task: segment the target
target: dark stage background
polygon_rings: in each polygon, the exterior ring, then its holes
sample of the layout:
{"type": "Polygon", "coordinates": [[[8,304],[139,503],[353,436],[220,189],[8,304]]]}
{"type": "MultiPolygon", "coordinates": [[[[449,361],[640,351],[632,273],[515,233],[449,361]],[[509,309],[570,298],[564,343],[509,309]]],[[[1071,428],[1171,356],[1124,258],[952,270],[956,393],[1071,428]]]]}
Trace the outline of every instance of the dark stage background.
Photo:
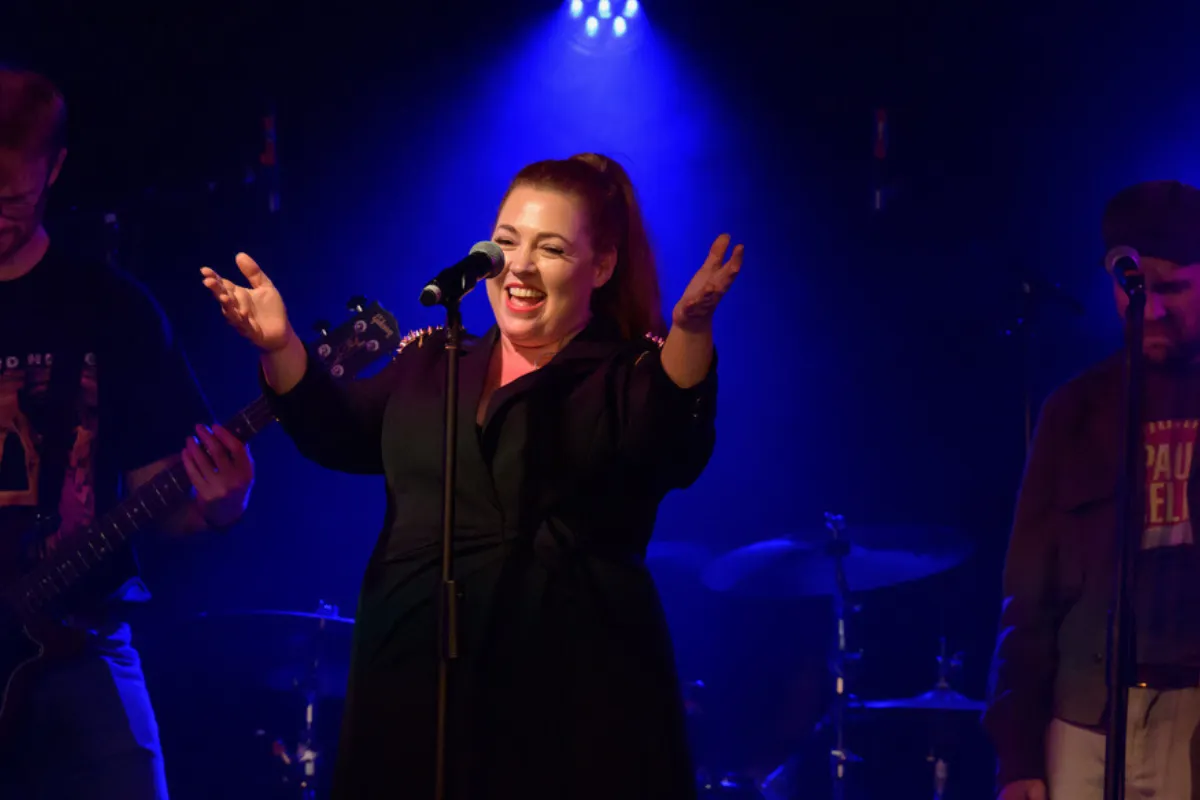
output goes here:
{"type": "MultiPolygon", "coordinates": [[[[863,595],[850,640],[865,652],[851,688],[868,698],[915,695],[933,686],[939,636],[965,655],[959,690],[982,698],[998,608],[999,571],[1023,453],[1026,383],[1032,400],[1113,347],[1117,327],[1099,260],[1098,214],[1110,193],[1138,179],[1200,177],[1194,50],[1197,14],[1182,3],[1155,17],[1050,2],[1035,11],[948,2],[783,4],[645,1],[653,36],[636,53],[586,58],[555,44],[554,2],[374,5],[351,2],[8,3],[0,23],[0,55],[47,71],[62,85],[72,109],[71,156],[53,202],[51,233],[95,254],[117,244],[122,263],[157,292],[219,416],[234,412],[257,394],[253,354],[226,327],[197,280],[202,263],[230,271],[236,250],[252,252],[281,286],[295,320],[339,319],[348,295],[380,297],[409,328],[439,321],[415,302],[422,281],[486,235],[507,178],[528,160],[589,149],[610,151],[630,164],[661,252],[666,296],[672,303],[721,230],[747,243],[747,264],[718,321],[722,382],[718,453],[699,485],[664,504],[657,539],[698,543],[713,553],[821,524],[823,511],[843,513],[852,524],[954,525],[974,544],[976,554],[959,568],[920,583],[863,595]],[[262,114],[278,119],[278,170],[262,167],[262,114]],[[881,166],[872,157],[876,109],[888,110],[888,155],[881,166]],[[1031,348],[1009,334],[1035,321],[1031,348]],[[885,186],[883,209],[872,207],[875,186],[885,186]],[[115,212],[120,229],[105,231],[104,213],[115,212]]],[[[269,741],[294,742],[303,710],[290,695],[252,690],[225,670],[251,660],[276,634],[190,619],[198,611],[256,607],[310,610],[323,599],[352,617],[359,578],[383,513],[380,482],[327,473],[301,460],[278,430],[253,444],[260,477],[246,521],[229,535],[143,549],[154,600],[139,629],[178,797],[268,797],[276,781],[269,741]]],[[[820,796],[826,744],[812,733],[832,685],[823,670],[831,626],[827,601],[735,598],[703,589],[694,569],[657,565],[684,677],[704,681],[696,727],[700,761],[712,769],[764,773],[796,756],[810,797],[820,796]]],[[[874,796],[915,797],[928,791],[924,720],[898,717],[855,721],[849,745],[866,759],[854,770],[874,796]]],[[[991,754],[968,717],[955,770],[962,798],[988,796],[991,754]]],[[[487,323],[486,304],[473,297],[467,319],[476,329],[487,323]]],[[[319,719],[336,728],[336,700],[319,719]]]]}

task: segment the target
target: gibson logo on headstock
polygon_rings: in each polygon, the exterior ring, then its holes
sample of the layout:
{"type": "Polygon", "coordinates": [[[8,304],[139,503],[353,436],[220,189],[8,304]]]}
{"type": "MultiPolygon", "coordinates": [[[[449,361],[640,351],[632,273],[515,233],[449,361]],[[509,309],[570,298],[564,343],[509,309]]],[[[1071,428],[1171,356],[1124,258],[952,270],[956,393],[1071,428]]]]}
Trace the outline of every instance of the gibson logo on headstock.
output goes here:
{"type": "Polygon", "coordinates": [[[316,348],[316,356],[327,363],[334,361],[330,368],[331,375],[339,378],[350,372],[358,372],[359,367],[352,365],[365,359],[359,351],[366,351],[365,364],[372,363],[380,351],[392,347],[398,339],[396,322],[393,316],[376,302],[368,303],[364,297],[356,297],[349,300],[348,307],[352,314],[351,319],[331,331],[327,322],[319,322],[315,327],[322,338],[316,348]]]}
{"type": "Polygon", "coordinates": [[[381,313],[376,313],[371,320],[372,324],[384,332],[385,335],[389,336],[393,336],[395,333],[389,322],[387,317],[381,313]]]}

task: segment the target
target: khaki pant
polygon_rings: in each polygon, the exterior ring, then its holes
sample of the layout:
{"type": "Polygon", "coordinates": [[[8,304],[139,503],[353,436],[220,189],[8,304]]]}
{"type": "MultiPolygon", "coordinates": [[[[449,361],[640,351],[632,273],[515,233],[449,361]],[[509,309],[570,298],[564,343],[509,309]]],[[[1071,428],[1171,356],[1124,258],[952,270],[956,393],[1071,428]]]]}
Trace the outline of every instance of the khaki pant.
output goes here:
{"type": "MultiPolygon", "coordinates": [[[[1195,779],[1200,761],[1197,757],[1200,720],[1200,688],[1165,691],[1134,689],[1130,691],[1126,760],[1126,799],[1131,800],[1200,800],[1200,780],[1195,779]]],[[[1050,800],[1103,800],[1106,735],[1056,719],[1050,725],[1047,734],[1048,793],[1050,800]]]]}

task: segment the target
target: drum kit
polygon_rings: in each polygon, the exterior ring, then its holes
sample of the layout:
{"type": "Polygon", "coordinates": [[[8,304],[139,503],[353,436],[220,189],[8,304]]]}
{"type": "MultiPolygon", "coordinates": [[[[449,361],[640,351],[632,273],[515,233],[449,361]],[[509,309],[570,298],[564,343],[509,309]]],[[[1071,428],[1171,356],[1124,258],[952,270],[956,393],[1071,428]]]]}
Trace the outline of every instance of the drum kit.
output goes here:
{"type": "MultiPolygon", "coordinates": [[[[926,715],[938,730],[952,730],[943,722],[956,716],[981,714],[985,704],[960,694],[950,686],[950,675],[962,665],[959,657],[948,654],[942,636],[936,683],[930,691],[912,697],[863,701],[851,694],[849,667],[861,655],[848,649],[849,614],[852,608],[852,595],[896,586],[940,574],[964,562],[971,552],[970,542],[953,529],[911,526],[854,528],[852,536],[842,515],[826,514],[824,529],[756,542],[731,551],[703,565],[700,572],[703,584],[711,591],[766,598],[826,597],[832,601],[835,634],[829,666],[833,701],[822,726],[830,735],[829,764],[833,800],[846,799],[848,769],[863,760],[849,749],[847,741],[847,716],[852,714],[908,711],[926,715]]],[[[813,794],[790,784],[786,764],[755,786],[735,775],[701,782],[701,794],[764,800],[784,800],[813,794]]],[[[949,753],[954,746],[940,733],[929,749],[935,800],[945,798],[949,773],[949,753]]],[[[651,546],[647,559],[697,562],[701,558],[685,546],[670,542],[651,546]]]]}
{"type": "Polygon", "coordinates": [[[299,728],[293,744],[265,729],[255,730],[255,738],[268,740],[269,745],[258,749],[274,773],[276,789],[270,796],[315,800],[321,793],[320,787],[328,782],[322,774],[318,782],[323,749],[316,722],[322,702],[344,698],[349,671],[348,664],[354,620],[340,615],[336,606],[319,600],[312,612],[267,609],[237,610],[197,614],[192,621],[201,627],[190,630],[193,642],[198,643],[207,635],[216,641],[235,642],[235,663],[226,664],[219,672],[235,677],[248,677],[250,683],[279,695],[295,697],[299,728]]]}
{"type": "MultiPolygon", "coordinates": [[[[862,761],[848,746],[846,731],[848,715],[906,710],[937,718],[981,713],[984,704],[961,695],[950,686],[951,673],[960,665],[957,657],[947,654],[944,637],[934,687],[925,693],[901,699],[859,700],[850,691],[849,665],[858,658],[846,645],[852,594],[894,586],[938,574],[964,561],[970,549],[955,531],[920,527],[861,528],[850,532],[842,516],[827,514],[823,530],[756,542],[711,560],[697,545],[679,542],[653,543],[645,558],[651,568],[668,563],[697,575],[709,591],[770,598],[826,597],[832,600],[836,635],[829,664],[834,703],[822,726],[830,735],[829,763],[833,798],[842,800],[847,796],[846,779],[851,766],[862,761]]],[[[276,761],[283,796],[314,800],[318,795],[317,778],[321,756],[314,727],[319,700],[344,697],[353,620],[339,615],[337,607],[320,601],[313,612],[269,610],[231,611],[198,615],[198,619],[224,631],[243,624],[261,657],[249,668],[267,688],[294,693],[298,712],[303,707],[301,728],[292,746],[272,737],[268,756],[276,761]]],[[[782,767],[760,782],[731,775],[698,777],[701,796],[779,800],[812,795],[789,784],[788,771],[782,767]]],[[[945,797],[950,758],[937,745],[929,752],[935,800],[945,797]]],[[[692,711],[705,684],[700,681],[684,683],[685,707],[692,711]]]]}

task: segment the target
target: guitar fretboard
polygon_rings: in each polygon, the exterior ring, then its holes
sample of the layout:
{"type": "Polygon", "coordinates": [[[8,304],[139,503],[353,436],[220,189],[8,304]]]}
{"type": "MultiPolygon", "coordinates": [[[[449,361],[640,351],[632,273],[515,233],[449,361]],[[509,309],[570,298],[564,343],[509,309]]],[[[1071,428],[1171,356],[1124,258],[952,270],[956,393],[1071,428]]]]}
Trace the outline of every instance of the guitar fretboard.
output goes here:
{"type": "MultiPolygon", "coordinates": [[[[145,529],[179,507],[190,498],[193,488],[182,461],[162,471],[82,532],[60,542],[46,561],[8,587],[5,592],[8,606],[29,617],[40,612],[75,586],[92,571],[107,561],[137,533],[145,529]]],[[[247,442],[273,422],[274,418],[265,397],[260,397],[223,425],[241,441],[247,442]]]]}

